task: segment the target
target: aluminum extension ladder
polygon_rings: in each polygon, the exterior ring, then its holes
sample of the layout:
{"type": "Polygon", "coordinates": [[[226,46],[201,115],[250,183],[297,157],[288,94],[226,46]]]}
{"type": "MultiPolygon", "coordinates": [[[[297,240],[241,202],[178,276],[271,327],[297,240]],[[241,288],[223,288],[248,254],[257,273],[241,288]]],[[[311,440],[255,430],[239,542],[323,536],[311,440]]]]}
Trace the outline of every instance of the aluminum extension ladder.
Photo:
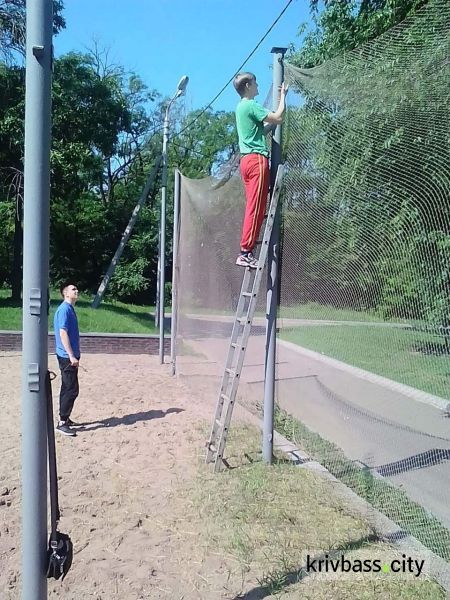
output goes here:
{"type": "Polygon", "coordinates": [[[283,172],[283,168],[281,164],[278,168],[265,227],[257,268],[246,267],[244,275],[229,346],[227,358],[210,437],[207,443],[206,463],[214,462],[214,472],[219,471],[224,463],[223,456],[240,378],[257,301],[263,270],[267,261],[268,250],[280,194],[283,172]]]}

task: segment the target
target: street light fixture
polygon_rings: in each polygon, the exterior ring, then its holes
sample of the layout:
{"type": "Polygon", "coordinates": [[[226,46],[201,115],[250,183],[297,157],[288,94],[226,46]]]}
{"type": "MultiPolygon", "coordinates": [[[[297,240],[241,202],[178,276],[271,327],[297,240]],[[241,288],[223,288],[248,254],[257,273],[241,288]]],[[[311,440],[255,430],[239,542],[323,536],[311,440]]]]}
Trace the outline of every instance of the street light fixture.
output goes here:
{"type": "Polygon", "coordinates": [[[158,279],[159,286],[157,297],[157,311],[159,323],[159,352],[160,364],[164,364],[164,328],[165,276],[165,239],[166,217],[166,202],[167,180],[167,151],[169,136],[169,115],[170,109],[174,101],[184,93],[189,80],[188,76],[184,75],[179,82],[175,93],[170,100],[167,106],[165,113],[163,132],[162,167],[161,190],[160,229],[159,236],[158,279]]]}

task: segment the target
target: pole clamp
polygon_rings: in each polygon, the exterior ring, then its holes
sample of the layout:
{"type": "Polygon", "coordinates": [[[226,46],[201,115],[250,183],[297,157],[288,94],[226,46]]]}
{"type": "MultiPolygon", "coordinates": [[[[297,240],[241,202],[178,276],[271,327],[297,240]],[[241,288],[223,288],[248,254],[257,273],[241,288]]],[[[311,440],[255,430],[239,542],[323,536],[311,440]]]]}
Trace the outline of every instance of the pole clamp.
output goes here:
{"type": "Polygon", "coordinates": [[[28,366],[28,387],[29,391],[34,392],[40,392],[40,376],[39,378],[40,373],[39,364],[37,363],[30,363],[28,366]]]}
{"type": "Polygon", "coordinates": [[[41,316],[42,303],[41,290],[38,288],[31,288],[29,298],[29,306],[30,314],[34,316],[41,316]]]}
{"type": "Polygon", "coordinates": [[[42,58],[44,55],[44,46],[36,45],[32,47],[32,52],[34,56],[38,59],[42,58]]]}

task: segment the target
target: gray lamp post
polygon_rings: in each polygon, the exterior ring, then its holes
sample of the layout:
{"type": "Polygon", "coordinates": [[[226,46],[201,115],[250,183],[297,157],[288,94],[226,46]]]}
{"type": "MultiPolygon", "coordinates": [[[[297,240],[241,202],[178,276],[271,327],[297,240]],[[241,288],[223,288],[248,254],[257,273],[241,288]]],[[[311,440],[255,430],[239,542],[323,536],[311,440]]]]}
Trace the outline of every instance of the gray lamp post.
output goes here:
{"type": "Polygon", "coordinates": [[[50,147],[51,143],[52,29],[52,0],[28,0],[26,7],[26,85],[25,112],[24,211],[23,273],[23,344],[22,367],[22,542],[22,600],[43,600],[47,598],[47,580],[46,576],[48,531],[47,526],[47,482],[46,389],[45,384],[48,365],[48,320],[47,307],[49,260],[50,147]]]}
{"type": "Polygon", "coordinates": [[[160,230],[159,234],[158,279],[159,287],[157,297],[157,311],[158,316],[160,337],[159,342],[159,352],[160,364],[164,364],[164,317],[165,265],[165,239],[166,217],[166,201],[167,179],[167,150],[169,135],[169,115],[170,109],[174,101],[184,93],[189,80],[188,76],[183,76],[178,83],[177,89],[167,106],[165,113],[163,132],[162,167],[161,195],[160,230]]]}

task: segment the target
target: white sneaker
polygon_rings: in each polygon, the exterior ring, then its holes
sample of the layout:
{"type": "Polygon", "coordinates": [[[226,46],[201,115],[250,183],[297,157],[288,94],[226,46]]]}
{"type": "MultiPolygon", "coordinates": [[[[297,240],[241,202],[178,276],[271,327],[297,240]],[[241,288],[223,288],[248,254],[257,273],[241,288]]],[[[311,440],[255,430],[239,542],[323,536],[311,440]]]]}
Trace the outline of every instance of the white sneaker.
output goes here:
{"type": "Polygon", "coordinates": [[[236,265],[244,267],[254,268],[258,268],[258,263],[257,259],[253,256],[252,252],[247,252],[249,253],[244,253],[240,254],[236,260],[236,265]]]}

